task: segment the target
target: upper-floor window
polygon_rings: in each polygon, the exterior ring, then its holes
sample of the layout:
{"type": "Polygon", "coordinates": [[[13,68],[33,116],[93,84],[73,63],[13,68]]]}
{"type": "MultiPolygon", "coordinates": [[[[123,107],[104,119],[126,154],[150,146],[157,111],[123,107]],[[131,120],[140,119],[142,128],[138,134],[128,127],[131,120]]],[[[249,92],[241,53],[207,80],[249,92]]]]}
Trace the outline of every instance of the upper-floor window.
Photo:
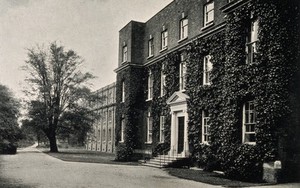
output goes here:
{"type": "Polygon", "coordinates": [[[256,19],[252,19],[250,25],[247,36],[246,43],[246,55],[247,55],[246,59],[246,63],[249,64],[256,62],[257,50],[258,32],[258,20],[256,19]]]}
{"type": "Polygon", "coordinates": [[[147,143],[152,143],[152,132],[153,122],[151,114],[151,113],[149,110],[147,117],[147,143]]]}
{"type": "Polygon", "coordinates": [[[210,130],[209,119],[210,119],[207,111],[202,111],[202,143],[208,143],[210,140],[210,135],[209,130],[210,132],[209,128],[210,130]]]}
{"type": "Polygon", "coordinates": [[[108,113],[108,122],[111,123],[112,123],[112,110],[109,110],[108,113]]]}
{"type": "Polygon", "coordinates": [[[153,98],[153,76],[151,71],[150,69],[148,76],[148,95],[147,99],[150,100],[153,98]]]}
{"type": "Polygon", "coordinates": [[[102,141],[106,141],[106,130],[105,127],[102,131],[102,141]]]}
{"type": "Polygon", "coordinates": [[[122,52],[122,62],[127,62],[128,58],[127,59],[128,53],[127,45],[125,45],[124,47],[123,45],[122,52]]]}
{"type": "Polygon", "coordinates": [[[163,143],[165,139],[165,116],[160,116],[160,134],[159,132],[160,136],[159,139],[161,143],[163,143]]]}
{"type": "Polygon", "coordinates": [[[105,110],[103,113],[103,126],[105,126],[107,122],[107,112],[105,110]]]}
{"type": "Polygon", "coordinates": [[[181,58],[180,69],[180,73],[179,75],[180,79],[179,84],[180,88],[178,89],[183,90],[185,89],[186,79],[186,64],[185,57],[182,53],[180,57],[181,58]]]}
{"type": "Polygon", "coordinates": [[[108,93],[108,104],[114,103],[113,102],[113,97],[111,89],[108,93]]]}
{"type": "Polygon", "coordinates": [[[109,127],[108,132],[108,141],[111,141],[112,139],[112,131],[111,127],[109,127]]]}
{"type": "Polygon", "coordinates": [[[166,92],[166,87],[165,89],[166,85],[166,75],[164,73],[164,65],[162,65],[161,76],[161,96],[164,96],[166,92]]]}
{"type": "Polygon", "coordinates": [[[212,1],[208,3],[204,6],[204,26],[206,26],[212,24],[214,20],[214,1],[212,1]]]}
{"type": "Polygon", "coordinates": [[[188,20],[189,19],[185,18],[181,20],[180,21],[180,40],[184,39],[188,37],[188,20]]]}
{"type": "Polygon", "coordinates": [[[97,137],[97,141],[100,141],[101,137],[101,131],[102,130],[98,129],[97,137]]]}
{"type": "Polygon", "coordinates": [[[211,83],[211,78],[210,80],[211,72],[212,68],[211,57],[212,56],[208,55],[204,57],[203,68],[203,85],[210,85],[211,83]]]}
{"type": "Polygon", "coordinates": [[[148,42],[148,57],[150,57],[154,55],[154,47],[153,38],[151,38],[148,42]]]}
{"type": "Polygon", "coordinates": [[[122,95],[121,102],[125,102],[125,83],[123,80],[122,85],[122,95]]]}
{"type": "Polygon", "coordinates": [[[167,49],[168,43],[168,31],[166,30],[162,32],[161,35],[161,48],[162,50],[167,49]]]}
{"type": "Polygon", "coordinates": [[[254,101],[247,101],[243,106],[243,143],[254,144],[255,144],[256,140],[255,131],[256,121],[256,117],[254,101]]]}

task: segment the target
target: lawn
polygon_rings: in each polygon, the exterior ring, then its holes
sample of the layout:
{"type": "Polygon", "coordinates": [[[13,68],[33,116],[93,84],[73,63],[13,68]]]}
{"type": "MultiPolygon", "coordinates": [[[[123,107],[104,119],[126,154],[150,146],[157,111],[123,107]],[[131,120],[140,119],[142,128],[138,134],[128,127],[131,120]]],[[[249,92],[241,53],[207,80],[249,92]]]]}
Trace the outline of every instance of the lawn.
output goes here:
{"type": "Polygon", "coordinates": [[[225,187],[244,187],[268,185],[270,185],[271,184],[263,183],[258,183],[244,182],[235,180],[227,179],[224,175],[213,172],[208,172],[201,170],[197,169],[191,169],[171,168],[166,168],[165,170],[171,175],[181,178],[209,184],[214,185],[221,185],[225,187]]]}
{"type": "MultiPolygon", "coordinates": [[[[168,172],[170,175],[185,179],[196,181],[213,185],[221,185],[225,187],[246,187],[255,186],[270,185],[265,183],[258,183],[244,182],[235,180],[227,179],[224,175],[213,172],[208,172],[193,168],[194,169],[172,168],[163,169],[168,172]]],[[[105,153],[93,151],[89,151],[82,148],[78,149],[74,148],[69,148],[67,149],[59,149],[59,153],[51,153],[42,148],[41,150],[45,153],[49,155],[64,161],[76,162],[99,163],[105,164],[128,165],[138,165],[138,162],[121,162],[115,161],[115,155],[111,153],[105,153]]]]}
{"type": "Polygon", "coordinates": [[[106,153],[102,152],[90,151],[83,149],[79,149],[73,148],[71,149],[59,149],[59,153],[53,153],[43,150],[42,151],[47,154],[51,156],[59,159],[65,161],[74,162],[78,162],[97,163],[109,164],[126,165],[138,165],[138,163],[136,162],[121,162],[115,161],[115,155],[112,153],[106,153]]]}

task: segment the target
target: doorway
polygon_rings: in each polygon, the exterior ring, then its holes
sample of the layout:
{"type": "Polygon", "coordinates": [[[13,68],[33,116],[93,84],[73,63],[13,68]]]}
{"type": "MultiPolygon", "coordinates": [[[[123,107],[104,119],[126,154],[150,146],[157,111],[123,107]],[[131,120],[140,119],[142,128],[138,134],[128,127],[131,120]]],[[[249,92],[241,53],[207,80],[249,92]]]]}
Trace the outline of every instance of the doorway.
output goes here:
{"type": "Polygon", "coordinates": [[[184,148],[184,121],[185,119],[183,115],[182,117],[178,117],[178,147],[177,149],[178,153],[182,153],[184,148]]]}

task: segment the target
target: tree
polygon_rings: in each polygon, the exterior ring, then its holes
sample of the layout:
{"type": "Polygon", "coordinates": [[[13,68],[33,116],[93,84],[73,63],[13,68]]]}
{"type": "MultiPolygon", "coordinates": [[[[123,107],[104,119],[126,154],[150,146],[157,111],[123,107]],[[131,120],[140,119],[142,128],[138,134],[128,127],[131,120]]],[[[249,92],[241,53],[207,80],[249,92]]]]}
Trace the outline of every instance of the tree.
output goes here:
{"type": "Polygon", "coordinates": [[[17,122],[19,113],[19,104],[12,94],[6,86],[0,84],[0,152],[3,152],[3,147],[6,147],[10,145],[14,147],[15,147],[17,142],[21,137],[20,129],[17,122]]]}
{"type": "Polygon", "coordinates": [[[50,152],[58,152],[57,143],[56,141],[58,128],[62,127],[62,118],[68,113],[76,113],[76,109],[82,108],[84,103],[95,97],[90,91],[88,87],[88,81],[94,77],[90,72],[83,73],[78,69],[83,62],[82,58],[76,54],[73,50],[65,50],[63,46],[59,46],[55,42],[50,44],[49,50],[46,50],[39,47],[28,49],[28,59],[24,68],[29,73],[29,77],[26,79],[32,87],[25,92],[32,94],[35,98],[33,102],[38,113],[36,118],[39,118],[41,128],[49,140],[50,146],[50,152]]]}

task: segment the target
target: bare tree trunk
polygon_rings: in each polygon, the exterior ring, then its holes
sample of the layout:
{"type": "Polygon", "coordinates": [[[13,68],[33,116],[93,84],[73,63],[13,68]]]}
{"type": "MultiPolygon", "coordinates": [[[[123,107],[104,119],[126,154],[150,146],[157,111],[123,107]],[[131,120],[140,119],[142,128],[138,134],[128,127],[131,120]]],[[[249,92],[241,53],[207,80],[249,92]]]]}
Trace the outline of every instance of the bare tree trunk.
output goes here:
{"type": "Polygon", "coordinates": [[[50,143],[50,152],[54,152],[57,153],[58,151],[58,149],[56,141],[56,135],[55,131],[53,131],[49,134],[48,138],[50,143]]]}

